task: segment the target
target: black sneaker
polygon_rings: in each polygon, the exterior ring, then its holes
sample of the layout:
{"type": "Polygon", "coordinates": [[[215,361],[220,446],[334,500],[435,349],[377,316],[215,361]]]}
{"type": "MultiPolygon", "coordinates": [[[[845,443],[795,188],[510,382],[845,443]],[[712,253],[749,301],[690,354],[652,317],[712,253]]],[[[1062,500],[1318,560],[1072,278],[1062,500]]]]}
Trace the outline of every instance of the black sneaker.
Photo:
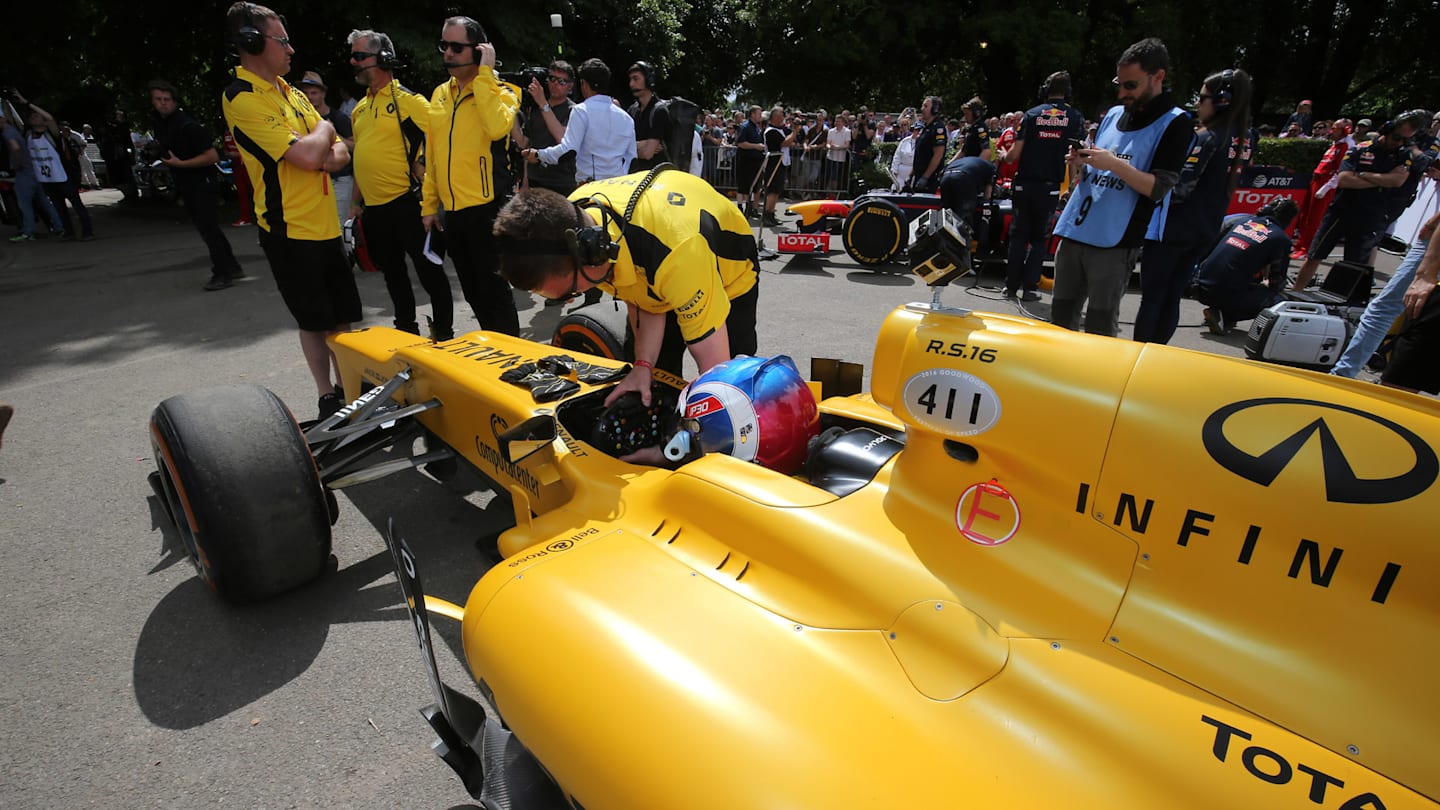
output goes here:
{"type": "Polygon", "coordinates": [[[334,392],[330,392],[319,397],[318,404],[319,419],[323,420],[337,413],[345,405],[342,395],[334,392]]]}
{"type": "Polygon", "coordinates": [[[1230,325],[1227,324],[1222,312],[1217,309],[1205,308],[1203,312],[1204,323],[1212,334],[1223,336],[1229,332],[1230,325]]]}
{"type": "Polygon", "coordinates": [[[1008,289],[1006,289],[1003,296],[1006,301],[1014,302],[1018,300],[1017,291],[1008,289]]]}
{"type": "Polygon", "coordinates": [[[1021,296],[1021,300],[1027,302],[1037,302],[1043,299],[1036,291],[1025,291],[1021,296]]]}
{"type": "Polygon", "coordinates": [[[201,288],[206,291],[216,291],[225,289],[233,286],[231,278],[216,274],[211,276],[211,279],[201,288]]]}
{"type": "Polygon", "coordinates": [[[766,212],[762,217],[762,224],[769,226],[779,226],[780,224],[774,213],[766,212]]]}

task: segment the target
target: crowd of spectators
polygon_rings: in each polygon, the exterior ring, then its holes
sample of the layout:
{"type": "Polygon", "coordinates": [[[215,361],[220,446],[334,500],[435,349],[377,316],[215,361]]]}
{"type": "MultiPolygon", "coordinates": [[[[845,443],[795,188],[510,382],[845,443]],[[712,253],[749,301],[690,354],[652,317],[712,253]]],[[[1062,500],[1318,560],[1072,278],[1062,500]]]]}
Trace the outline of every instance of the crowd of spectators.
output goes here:
{"type": "MultiPolygon", "coordinates": [[[[989,115],[978,95],[960,104],[956,115],[935,95],[896,111],[763,108],[701,110],[690,119],[681,100],[662,97],[654,68],[641,60],[626,71],[630,109],[608,95],[610,70],[596,59],[576,69],[562,60],[549,65],[547,81],[518,89],[497,79],[492,49],[467,18],[457,18],[463,35],[440,43],[452,78],[409,116],[397,116],[394,162],[378,185],[394,201],[405,184],[420,208],[417,230],[409,230],[410,212],[384,227],[395,236],[386,271],[401,328],[419,332],[401,253],[409,253],[435,302],[440,300],[439,263],[419,257],[443,255],[446,240],[466,294],[483,327],[514,332],[514,312],[495,310],[500,284],[487,235],[499,205],[514,191],[535,187],[567,194],[578,185],[667,162],[679,163],[731,197],[748,217],[776,227],[778,199],[849,195],[874,188],[943,193],[945,177],[952,179],[947,205],[968,215],[995,191],[1023,196],[1026,177],[1033,191],[1019,252],[1011,251],[1006,296],[1038,301],[1036,268],[1051,211],[1068,202],[1057,223],[1055,322],[1089,331],[1118,334],[1117,302],[1143,250],[1141,314],[1135,326],[1135,340],[1166,342],[1174,332],[1180,296],[1211,252],[1238,176],[1259,137],[1326,138],[1330,145],[1296,219],[1293,256],[1304,260],[1293,285],[1309,285],[1319,260],[1343,242],[1348,261],[1369,262],[1379,240],[1408,204],[1436,156],[1440,118],[1415,110],[1385,121],[1315,118],[1311,100],[1302,100],[1279,128],[1250,123],[1249,77],[1235,69],[1216,70],[1191,94],[1167,82],[1168,54],[1156,39],[1139,42],[1117,62],[1117,105],[1093,121],[1068,106],[1068,74],[1062,95],[1041,99],[1041,107],[989,115]],[[437,105],[472,89],[505,98],[503,111],[471,127],[479,147],[465,139],[436,141],[437,105]],[[425,158],[454,152],[481,166],[482,180],[437,178],[425,158]],[[459,48],[492,61],[451,64],[459,48]],[[1060,138],[1064,149],[1042,148],[1039,138],[1060,138]],[[459,240],[439,237],[446,219],[459,240]],[[1047,114],[1054,132],[1034,122],[1047,114]]],[[[263,220],[267,204],[256,162],[291,160],[238,139],[234,120],[215,136],[185,115],[171,86],[161,81],[150,125],[132,123],[121,110],[97,127],[74,128],[16,94],[4,107],[5,156],[12,179],[5,212],[18,228],[11,241],[30,241],[52,232],[67,240],[95,237],[81,194],[105,181],[133,201],[157,171],[166,171],[210,251],[213,267],[207,290],[224,289],[244,274],[215,223],[215,165],[228,162],[242,207],[235,227],[263,220]]],[[[318,70],[303,71],[290,101],[301,118],[314,114],[343,148],[324,160],[325,205],[333,209],[336,228],[373,207],[377,230],[384,205],[357,187],[351,157],[359,151],[351,127],[358,101],[347,88],[329,89],[318,70]]],[[[377,32],[355,32],[370,50],[351,50],[357,85],[373,70],[392,94],[394,55],[377,32]]],[[[274,85],[283,89],[292,49],[286,36],[255,35],[280,43],[274,85]]],[[[1217,306],[1210,326],[1223,332],[1234,325],[1217,306]]]]}

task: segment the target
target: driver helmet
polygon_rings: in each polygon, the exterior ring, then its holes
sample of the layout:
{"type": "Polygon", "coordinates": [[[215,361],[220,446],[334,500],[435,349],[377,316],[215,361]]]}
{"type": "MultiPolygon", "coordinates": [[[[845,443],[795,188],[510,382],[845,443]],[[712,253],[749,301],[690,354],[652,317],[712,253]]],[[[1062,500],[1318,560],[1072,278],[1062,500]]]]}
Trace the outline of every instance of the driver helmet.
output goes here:
{"type": "Polygon", "coordinates": [[[719,452],[787,474],[797,472],[805,461],[809,440],[818,434],[819,420],[816,399],[789,356],[779,355],[770,358],[741,356],[715,366],[687,385],[680,395],[681,430],[677,436],[688,436],[689,451],[719,452]]]}

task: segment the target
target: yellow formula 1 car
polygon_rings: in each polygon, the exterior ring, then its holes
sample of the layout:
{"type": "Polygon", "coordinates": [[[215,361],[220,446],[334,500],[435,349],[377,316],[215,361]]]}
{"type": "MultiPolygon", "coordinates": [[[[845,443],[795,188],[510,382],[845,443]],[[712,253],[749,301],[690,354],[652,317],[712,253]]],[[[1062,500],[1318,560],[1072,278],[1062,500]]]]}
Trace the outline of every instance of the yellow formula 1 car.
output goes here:
{"type": "Polygon", "coordinates": [[[342,335],[334,343],[354,405],[304,434],[269,392],[249,388],[167,399],[151,423],[161,469],[156,477],[202,574],[223,594],[257,599],[319,575],[329,548],[330,488],[457,455],[510,493],[516,522],[498,541],[505,558],[480,579],[462,607],[423,595],[424,565],[392,531],[391,545],[437,697],[426,714],[440,738],[435,747],[485,807],[668,810],[679,808],[1434,808],[1440,798],[1440,548],[1431,532],[1440,509],[1440,409],[1430,400],[1350,381],[1177,349],[1072,333],[1017,317],[943,309],[930,303],[893,310],[878,333],[870,392],[820,400],[824,441],[815,442],[802,474],[787,475],[714,452],[672,470],[632,465],[606,454],[591,440],[615,361],[574,355],[568,367],[546,346],[483,331],[436,344],[381,327],[342,335]],[[473,690],[442,685],[430,653],[429,622],[436,615],[460,621],[473,690]],[[418,433],[430,438],[429,450],[408,459],[367,462],[371,450],[418,433]],[[547,364],[554,379],[531,390],[500,379],[508,370],[547,364]],[[265,484],[262,513],[206,493],[265,484]]]}

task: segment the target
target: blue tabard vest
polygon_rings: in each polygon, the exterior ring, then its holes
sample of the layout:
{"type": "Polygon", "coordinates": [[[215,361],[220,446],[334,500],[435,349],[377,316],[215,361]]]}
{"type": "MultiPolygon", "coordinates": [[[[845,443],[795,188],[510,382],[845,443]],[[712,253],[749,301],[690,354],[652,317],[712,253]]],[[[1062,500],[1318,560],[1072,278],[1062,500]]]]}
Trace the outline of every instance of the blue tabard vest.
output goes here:
{"type": "MultiPolygon", "coordinates": [[[[1107,171],[1097,171],[1092,168],[1075,189],[1054,229],[1056,235],[1096,247],[1107,248],[1118,244],[1126,232],[1140,196],[1115,174],[1107,171]]],[[[1108,111],[1097,133],[1096,146],[1128,159],[1131,166],[1142,172],[1148,172],[1161,137],[1175,117],[1184,114],[1180,108],[1172,108],[1146,127],[1133,131],[1120,131],[1116,125],[1125,108],[1117,104],[1108,111]]]]}

